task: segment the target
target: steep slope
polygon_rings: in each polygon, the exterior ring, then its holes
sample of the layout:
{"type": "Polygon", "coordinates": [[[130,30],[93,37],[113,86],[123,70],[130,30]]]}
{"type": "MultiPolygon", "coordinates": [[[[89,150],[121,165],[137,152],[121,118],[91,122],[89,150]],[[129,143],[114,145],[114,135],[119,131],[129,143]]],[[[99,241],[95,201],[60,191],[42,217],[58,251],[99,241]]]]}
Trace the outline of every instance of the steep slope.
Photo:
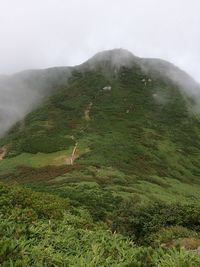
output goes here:
{"type": "MultiPolygon", "coordinates": [[[[141,60],[122,50],[114,50],[99,54],[81,66],[73,69],[67,84],[60,79],[60,88],[52,75],[50,82],[46,84],[43,90],[52,88],[56,91],[21,122],[16,125],[2,141],[2,146],[8,146],[8,156],[12,157],[24,152],[31,153],[41,152],[47,153],[66,150],[77,142],[81,147],[85,147],[87,152],[76,159],[78,163],[99,166],[111,166],[125,170],[133,174],[157,174],[163,176],[170,176],[186,180],[190,178],[199,176],[200,134],[199,123],[191,111],[190,100],[184,93],[186,88],[182,89],[171,74],[176,68],[167,63],[157,67],[157,60],[141,60]],[[106,90],[107,85],[111,90],[106,90]],[[167,72],[168,68],[172,72],[167,72]]],[[[32,76],[32,81],[39,78],[32,76]]]]}
{"type": "Polygon", "coordinates": [[[0,265],[5,266],[141,266],[194,266],[199,267],[200,223],[200,152],[199,85],[184,72],[168,62],[155,59],[142,59],[121,48],[96,54],[92,59],[77,67],[25,72],[9,77],[1,77],[1,85],[8,89],[2,90],[4,98],[0,105],[4,112],[1,112],[1,133],[5,135],[0,139],[0,180],[10,184],[0,183],[0,212],[1,216],[0,227],[0,265]],[[9,85],[14,96],[9,97],[9,85]],[[14,124],[7,133],[4,132],[14,124]]]}
{"type": "MultiPolygon", "coordinates": [[[[27,115],[23,121],[19,121],[0,142],[2,147],[7,149],[6,157],[0,163],[0,173],[15,173],[16,180],[31,180],[29,173],[34,171],[26,167],[44,167],[48,165],[58,166],[74,164],[73,170],[78,168],[78,173],[73,171],[70,178],[64,174],[69,171],[55,171],[54,178],[63,174],[62,183],[71,181],[94,182],[110,186],[121,185],[130,188],[140,181],[145,181],[152,184],[160,186],[159,191],[171,187],[171,182],[177,184],[176,180],[188,183],[199,183],[200,169],[200,126],[198,118],[192,111],[196,100],[187,94],[192,90],[198,92],[198,85],[186,74],[171,64],[164,61],[152,59],[139,59],[123,49],[101,52],[82,65],[70,69],[70,78],[65,69],[57,70],[60,76],[54,75],[46,86],[49,90],[50,95],[35,109],[27,115]],[[180,83],[187,79],[184,88],[180,83]],[[22,164],[26,169],[19,168],[22,164]]],[[[170,191],[166,197],[170,199],[170,191]]],[[[143,189],[147,185],[142,183],[143,189]]],[[[139,193],[141,188],[137,188],[139,193]]]]}

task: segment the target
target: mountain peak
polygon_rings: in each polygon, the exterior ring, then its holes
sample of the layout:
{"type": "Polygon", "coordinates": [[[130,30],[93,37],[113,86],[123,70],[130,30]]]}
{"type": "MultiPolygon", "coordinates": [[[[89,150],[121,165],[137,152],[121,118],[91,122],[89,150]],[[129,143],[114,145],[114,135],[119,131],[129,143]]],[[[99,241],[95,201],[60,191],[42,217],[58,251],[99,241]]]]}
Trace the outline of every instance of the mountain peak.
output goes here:
{"type": "Polygon", "coordinates": [[[110,58],[114,57],[114,58],[118,57],[123,58],[127,58],[128,56],[128,58],[132,57],[132,58],[134,57],[135,58],[134,54],[133,56],[133,53],[126,49],[120,48],[114,48],[116,49],[106,50],[102,51],[98,53],[93,57],[100,57],[104,58],[105,57],[112,57],[110,58]]]}
{"type": "Polygon", "coordinates": [[[86,62],[86,64],[93,65],[100,64],[106,62],[112,63],[111,64],[112,66],[117,67],[125,66],[129,66],[134,63],[137,59],[137,57],[135,56],[129,51],[125,49],[120,48],[116,48],[116,49],[109,50],[105,50],[96,54],[90,59],[86,62]]]}

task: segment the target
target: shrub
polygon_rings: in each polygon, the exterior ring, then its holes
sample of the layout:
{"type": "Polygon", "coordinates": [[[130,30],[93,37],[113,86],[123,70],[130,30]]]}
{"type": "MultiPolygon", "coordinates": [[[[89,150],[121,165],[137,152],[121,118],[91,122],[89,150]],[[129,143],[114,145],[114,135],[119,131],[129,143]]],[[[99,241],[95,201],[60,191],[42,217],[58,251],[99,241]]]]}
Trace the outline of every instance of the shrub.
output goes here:
{"type": "Polygon", "coordinates": [[[150,243],[150,237],[152,234],[157,232],[161,229],[172,226],[182,226],[192,230],[200,231],[200,207],[196,205],[168,204],[158,202],[146,206],[140,207],[133,205],[125,208],[121,207],[121,209],[116,213],[115,218],[113,224],[113,229],[117,229],[123,232],[133,237],[131,238],[136,238],[137,242],[142,243],[150,243]]]}

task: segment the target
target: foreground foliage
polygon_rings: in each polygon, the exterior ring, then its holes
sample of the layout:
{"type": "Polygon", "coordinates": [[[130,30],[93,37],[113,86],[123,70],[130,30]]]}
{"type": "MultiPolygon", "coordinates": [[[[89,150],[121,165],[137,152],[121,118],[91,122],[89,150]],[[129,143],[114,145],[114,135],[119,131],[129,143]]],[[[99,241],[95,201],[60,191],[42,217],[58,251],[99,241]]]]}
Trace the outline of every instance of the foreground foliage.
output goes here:
{"type": "Polygon", "coordinates": [[[28,266],[78,266],[82,267],[87,266],[112,266],[159,267],[179,267],[199,266],[200,262],[200,258],[195,253],[186,251],[178,248],[159,248],[153,249],[149,247],[138,247],[129,239],[120,234],[110,231],[106,225],[102,222],[94,223],[87,210],[72,207],[69,200],[45,193],[40,193],[34,192],[29,189],[24,189],[18,186],[7,186],[0,183],[0,211],[1,215],[0,228],[0,266],[9,267],[13,266],[17,267],[28,266]]]}

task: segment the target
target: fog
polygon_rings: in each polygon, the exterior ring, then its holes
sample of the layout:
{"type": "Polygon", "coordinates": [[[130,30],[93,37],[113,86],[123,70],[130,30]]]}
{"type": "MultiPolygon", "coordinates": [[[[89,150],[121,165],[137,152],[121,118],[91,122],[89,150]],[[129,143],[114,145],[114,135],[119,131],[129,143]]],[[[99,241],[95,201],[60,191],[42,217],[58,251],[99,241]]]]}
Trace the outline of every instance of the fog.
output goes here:
{"type": "Polygon", "coordinates": [[[199,51],[200,43],[200,36],[199,32],[200,20],[199,12],[200,8],[200,2],[197,0],[170,0],[166,1],[154,0],[72,0],[17,0],[0,0],[0,73],[16,72],[23,69],[36,68],[44,68],[52,66],[71,65],[79,64],[101,50],[117,48],[121,47],[129,50],[137,56],[144,57],[156,57],[165,59],[177,65],[188,72],[196,79],[200,81],[199,72],[200,74],[200,55],[199,51]]]}
{"type": "MultiPolygon", "coordinates": [[[[138,57],[155,58],[161,58],[171,62],[190,74],[196,81],[200,82],[200,36],[199,32],[200,20],[199,12],[200,4],[199,0],[170,0],[166,1],[154,0],[75,0],[17,0],[0,0],[0,74],[10,74],[27,69],[37,69],[60,66],[78,65],[102,50],[124,47],[138,57]]],[[[39,89],[43,86],[42,81],[36,91],[34,86],[29,83],[20,81],[10,83],[6,82],[5,76],[0,76],[0,135],[4,133],[11,125],[24,116],[43,95],[39,89]]],[[[183,78],[182,74],[168,71],[168,74],[183,87],[187,89],[187,93],[195,95],[199,87],[189,79],[183,78]]],[[[125,61],[129,61],[127,53],[125,61]]]]}
{"type": "Polygon", "coordinates": [[[16,122],[21,119],[22,119],[25,114],[29,111],[34,103],[38,101],[39,97],[38,93],[34,90],[27,90],[27,87],[25,87],[25,84],[17,84],[17,86],[15,86],[6,82],[5,79],[0,79],[0,136],[5,133],[6,130],[16,122]],[[15,90],[12,89],[14,88],[15,90]]]}
{"type": "Polygon", "coordinates": [[[64,68],[58,69],[54,68],[52,69],[43,70],[35,71],[25,71],[14,75],[0,76],[0,137],[14,124],[20,120],[22,120],[27,113],[40,104],[45,96],[46,96],[56,88],[61,86],[67,82],[71,72],[69,68],[64,68]]]}

